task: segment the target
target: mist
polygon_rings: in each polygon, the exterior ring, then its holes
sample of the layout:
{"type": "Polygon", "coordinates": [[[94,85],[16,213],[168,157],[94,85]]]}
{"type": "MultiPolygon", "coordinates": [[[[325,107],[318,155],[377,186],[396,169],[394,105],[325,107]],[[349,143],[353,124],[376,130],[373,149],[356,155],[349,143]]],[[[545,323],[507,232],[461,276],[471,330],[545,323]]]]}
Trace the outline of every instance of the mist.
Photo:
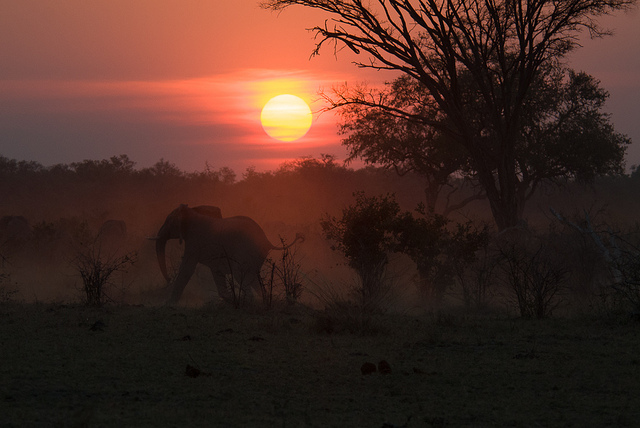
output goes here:
{"type": "MultiPolygon", "coordinates": [[[[324,237],[320,221],[328,216],[339,216],[344,208],[353,203],[355,191],[361,191],[370,196],[393,194],[403,210],[414,211],[424,198],[424,184],[421,177],[410,175],[400,177],[392,171],[373,167],[357,169],[347,168],[331,157],[321,159],[305,158],[283,163],[276,171],[258,172],[251,168],[238,175],[228,168],[189,173],[180,170],[170,161],[162,160],[149,168],[138,169],[127,156],[121,155],[108,159],[45,167],[37,163],[0,158],[0,195],[2,202],[0,217],[21,216],[28,221],[32,233],[27,237],[15,239],[3,232],[0,251],[6,288],[15,291],[21,300],[28,302],[77,302],[82,300],[82,282],[74,263],[83,246],[95,241],[101,226],[106,220],[122,220],[126,225],[126,238],[110,251],[114,254],[136,254],[136,262],[124,272],[118,272],[112,298],[119,303],[152,305],[165,303],[167,285],[158,268],[154,241],[147,239],[156,235],[166,216],[181,204],[218,206],[224,217],[241,215],[253,218],[264,230],[271,243],[292,242],[297,233],[302,233],[306,239],[294,247],[293,255],[300,266],[303,279],[301,301],[312,306],[323,306],[317,295],[348,292],[356,280],[341,254],[332,250],[332,243],[324,237]]],[[[640,203],[633,195],[639,184],[635,176],[602,179],[590,187],[571,182],[564,188],[546,187],[529,204],[525,215],[530,227],[544,228],[554,221],[549,212],[550,207],[568,214],[577,213],[584,209],[606,211],[607,220],[620,224],[631,224],[637,221],[640,203]]],[[[415,268],[407,258],[393,255],[390,259],[388,273],[393,290],[388,307],[402,312],[416,309],[415,268]]],[[[209,269],[198,269],[185,289],[181,304],[195,306],[219,299],[209,269]]],[[[476,224],[491,224],[491,215],[486,201],[477,201],[450,215],[454,222],[470,221],[476,224]]],[[[182,246],[174,239],[168,247],[169,262],[173,270],[180,261],[182,246]]],[[[281,252],[271,251],[270,257],[276,261],[281,252]]]]}

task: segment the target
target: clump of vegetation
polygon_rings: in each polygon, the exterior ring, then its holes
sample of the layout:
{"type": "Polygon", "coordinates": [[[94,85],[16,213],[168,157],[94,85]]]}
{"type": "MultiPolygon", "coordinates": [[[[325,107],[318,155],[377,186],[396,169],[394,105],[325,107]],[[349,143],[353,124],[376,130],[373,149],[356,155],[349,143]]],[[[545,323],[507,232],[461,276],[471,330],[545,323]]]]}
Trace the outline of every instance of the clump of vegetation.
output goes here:
{"type": "Polygon", "coordinates": [[[386,270],[391,252],[405,254],[415,263],[418,274],[417,286],[427,303],[433,307],[440,304],[446,292],[450,290],[456,279],[467,266],[475,261],[477,252],[488,245],[488,227],[477,228],[470,222],[453,224],[443,216],[428,212],[421,205],[414,213],[401,210],[393,195],[378,197],[367,197],[361,192],[357,192],[355,204],[343,210],[343,218],[328,217],[321,222],[326,238],[334,242],[332,249],[343,254],[360,279],[360,285],[356,289],[360,305],[366,309],[381,309],[381,298],[386,297],[390,284],[386,270]]]}
{"type": "Polygon", "coordinates": [[[384,296],[387,286],[385,275],[389,259],[388,255],[396,245],[396,240],[394,236],[394,228],[400,212],[400,208],[393,195],[388,195],[380,197],[366,197],[363,192],[353,193],[356,199],[355,204],[343,209],[341,218],[326,216],[321,222],[325,238],[333,242],[332,249],[341,253],[345,256],[347,263],[356,273],[359,279],[359,284],[354,290],[359,304],[365,312],[380,309],[379,299],[384,296]]]}
{"type": "MultiPolygon", "coordinates": [[[[281,255],[276,262],[268,257],[263,273],[260,277],[260,283],[262,294],[263,302],[267,308],[271,308],[273,303],[274,297],[284,300],[288,305],[292,305],[299,301],[303,288],[302,281],[303,275],[301,269],[301,265],[294,247],[282,249],[281,255]]],[[[280,239],[282,247],[286,247],[286,243],[285,239],[281,237],[280,239]]]]}
{"type": "Polygon", "coordinates": [[[504,279],[508,286],[514,293],[520,316],[524,318],[544,318],[549,316],[559,303],[558,295],[566,283],[568,272],[565,261],[560,253],[550,244],[552,238],[529,236],[528,231],[524,231],[513,239],[508,239],[498,243],[498,250],[500,258],[500,266],[504,274],[504,279]]]}
{"type": "MultiPolygon", "coordinates": [[[[4,251],[0,253],[0,303],[6,303],[14,300],[15,296],[18,294],[18,290],[10,285],[11,283],[11,276],[7,267],[10,263],[9,261],[9,257],[5,255],[4,251]]],[[[4,250],[1,245],[0,249],[4,250]]]]}
{"type": "MultiPolygon", "coordinates": [[[[582,217],[571,220],[552,210],[555,216],[563,223],[576,231],[591,244],[593,250],[600,258],[600,265],[604,266],[606,273],[604,278],[600,277],[599,294],[602,304],[610,309],[627,309],[636,314],[640,314],[640,225],[636,224],[625,230],[620,230],[605,222],[595,225],[588,212],[584,212],[582,217]]],[[[583,269],[593,266],[593,262],[588,265],[582,264],[583,269]]]]}
{"type": "Polygon", "coordinates": [[[137,258],[137,252],[130,252],[123,255],[103,251],[101,246],[95,239],[92,244],[83,246],[78,252],[71,264],[80,275],[83,283],[84,303],[89,306],[101,306],[107,302],[114,302],[121,301],[126,287],[123,285],[119,287],[113,282],[113,275],[117,272],[126,272],[128,268],[136,262],[137,258]],[[119,299],[115,297],[115,292],[120,292],[121,295],[119,299]]]}
{"type": "Polygon", "coordinates": [[[407,211],[397,218],[394,232],[397,238],[397,244],[394,251],[408,255],[415,264],[418,272],[418,287],[426,302],[432,306],[436,306],[441,303],[446,293],[451,290],[456,280],[468,266],[476,261],[478,250],[488,247],[489,233],[487,226],[478,229],[470,222],[451,225],[451,221],[443,216],[432,213],[427,213],[421,205],[416,211],[417,216],[407,211]]]}
{"type": "Polygon", "coordinates": [[[10,275],[5,270],[5,265],[7,261],[4,255],[0,254],[0,303],[6,303],[12,301],[15,297],[15,296],[19,291],[10,287],[10,275]]]}
{"type": "Polygon", "coordinates": [[[475,259],[466,265],[457,265],[455,275],[456,281],[460,289],[460,296],[466,310],[482,311],[487,310],[491,304],[496,292],[495,282],[497,278],[499,262],[499,258],[495,256],[494,252],[490,245],[486,245],[475,254],[475,259]]]}

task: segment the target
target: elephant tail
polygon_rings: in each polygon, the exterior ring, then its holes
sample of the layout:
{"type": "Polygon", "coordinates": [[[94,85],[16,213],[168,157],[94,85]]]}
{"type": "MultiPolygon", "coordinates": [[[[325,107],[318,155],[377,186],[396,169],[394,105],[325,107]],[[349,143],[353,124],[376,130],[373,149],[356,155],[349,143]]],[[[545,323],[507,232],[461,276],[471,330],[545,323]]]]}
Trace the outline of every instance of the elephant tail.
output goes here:
{"type": "Polygon", "coordinates": [[[298,242],[304,242],[305,238],[305,236],[301,233],[297,233],[295,239],[290,244],[282,246],[273,246],[272,244],[272,249],[277,250],[285,250],[291,247],[297,243],[298,242]]]}

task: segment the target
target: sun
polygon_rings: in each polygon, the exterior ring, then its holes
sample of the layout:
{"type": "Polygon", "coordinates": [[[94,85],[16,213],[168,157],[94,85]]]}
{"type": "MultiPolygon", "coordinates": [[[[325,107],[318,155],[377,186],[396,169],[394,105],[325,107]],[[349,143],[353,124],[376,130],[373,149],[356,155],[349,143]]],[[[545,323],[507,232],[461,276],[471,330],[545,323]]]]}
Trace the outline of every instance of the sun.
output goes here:
{"type": "Polygon", "coordinates": [[[261,113],[261,121],[263,128],[268,135],[275,139],[285,142],[291,142],[299,139],[307,133],[312,124],[312,114],[310,109],[306,102],[299,97],[288,94],[283,94],[271,98],[264,106],[261,113]]]}

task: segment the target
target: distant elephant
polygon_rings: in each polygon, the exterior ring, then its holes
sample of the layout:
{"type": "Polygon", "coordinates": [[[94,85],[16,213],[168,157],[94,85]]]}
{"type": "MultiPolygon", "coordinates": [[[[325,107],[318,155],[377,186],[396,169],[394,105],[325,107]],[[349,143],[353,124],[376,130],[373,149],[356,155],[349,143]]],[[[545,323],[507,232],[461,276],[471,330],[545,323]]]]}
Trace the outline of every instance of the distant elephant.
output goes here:
{"type": "Polygon", "coordinates": [[[127,238],[127,230],[126,223],[122,220],[117,220],[111,219],[104,222],[99,229],[97,237],[97,241],[103,249],[110,251],[115,251],[121,248],[125,243],[127,238]]]}
{"type": "Polygon", "coordinates": [[[160,269],[166,280],[171,281],[167,272],[165,249],[168,239],[179,239],[185,243],[183,256],[178,273],[172,284],[172,293],[168,303],[175,304],[179,301],[184,289],[194,272],[199,262],[210,268],[220,296],[227,299],[230,297],[226,284],[226,275],[232,275],[241,285],[245,292],[259,291],[259,277],[261,268],[270,250],[283,250],[304,239],[301,235],[297,235],[293,243],[284,247],[277,247],[270,243],[261,227],[249,217],[240,216],[225,218],[216,218],[203,214],[197,208],[190,208],[186,205],[181,205],[169,214],[155,238],[157,256],[160,269]]]}
{"type": "Polygon", "coordinates": [[[222,218],[221,208],[214,206],[202,205],[200,206],[196,206],[192,208],[194,211],[200,214],[208,216],[212,218],[222,218]]]}
{"type": "Polygon", "coordinates": [[[33,236],[33,230],[27,219],[23,216],[3,216],[0,220],[0,244],[6,243],[11,246],[20,245],[30,240],[33,236]]]}

